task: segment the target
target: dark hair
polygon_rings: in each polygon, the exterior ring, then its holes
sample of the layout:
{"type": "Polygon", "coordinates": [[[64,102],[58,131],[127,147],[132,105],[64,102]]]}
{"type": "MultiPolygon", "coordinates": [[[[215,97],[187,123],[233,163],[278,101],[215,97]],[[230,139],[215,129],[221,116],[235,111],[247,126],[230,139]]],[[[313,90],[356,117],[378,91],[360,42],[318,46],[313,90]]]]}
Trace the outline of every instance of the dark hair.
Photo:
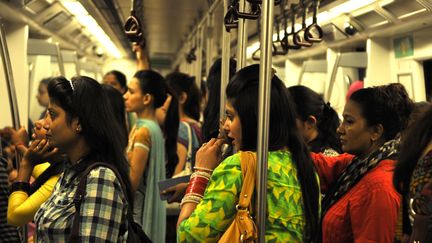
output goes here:
{"type": "Polygon", "coordinates": [[[44,84],[44,85],[48,85],[48,83],[54,78],[50,77],[46,77],[48,78],[44,78],[40,81],[39,85],[44,84]]]}
{"type": "Polygon", "coordinates": [[[136,72],[134,76],[139,82],[139,86],[141,91],[143,95],[147,93],[152,95],[154,100],[153,101],[153,108],[158,108],[162,106],[167,97],[166,84],[166,80],[158,73],[154,71],[150,70],[141,70],[136,72]]]}
{"type": "MultiPolygon", "coordinates": [[[[125,109],[125,105],[124,101],[123,96],[117,89],[110,85],[102,84],[102,88],[106,93],[109,101],[114,113],[113,113],[122,128],[122,130],[125,134],[127,138],[128,132],[126,122],[125,109]]],[[[126,142],[125,147],[128,146],[126,142]]]]}
{"type": "Polygon", "coordinates": [[[399,157],[394,173],[393,179],[394,185],[398,192],[404,195],[407,195],[409,191],[409,186],[411,179],[412,173],[420,157],[424,151],[423,151],[428,145],[431,141],[432,137],[432,105],[428,104],[428,110],[420,118],[415,121],[402,141],[399,157]]]}
{"type": "Polygon", "coordinates": [[[191,77],[184,73],[178,72],[174,72],[166,76],[169,87],[170,85],[176,93],[178,98],[184,91],[187,95],[187,99],[183,106],[184,113],[188,116],[198,121],[200,117],[200,100],[201,96],[200,91],[195,82],[195,77],[191,77]]]}
{"type": "MultiPolygon", "coordinates": [[[[128,138],[123,131],[121,126],[115,117],[107,96],[99,83],[90,77],[82,76],[76,76],[70,81],[62,77],[55,78],[48,83],[48,93],[51,101],[60,106],[65,112],[68,123],[70,124],[73,118],[78,118],[80,124],[82,128],[82,134],[86,142],[90,148],[90,154],[95,157],[96,161],[102,161],[114,165],[117,169],[123,178],[129,178],[129,166],[124,153],[128,138]]],[[[130,180],[123,180],[126,185],[128,198],[133,199],[131,189],[130,180]]],[[[132,200],[128,203],[132,206],[132,200]]]]}
{"type": "Polygon", "coordinates": [[[311,142],[310,146],[311,152],[322,152],[327,148],[331,148],[339,153],[342,153],[339,137],[336,131],[340,123],[338,115],[334,109],[330,105],[325,103],[322,96],[305,86],[298,85],[287,88],[295,104],[297,116],[303,121],[307,121],[310,116],[314,116],[317,121],[318,137],[311,142]]]}
{"type": "Polygon", "coordinates": [[[165,121],[162,129],[164,133],[165,139],[165,146],[167,158],[166,170],[167,178],[171,178],[174,172],[179,160],[177,152],[177,137],[178,135],[179,123],[178,100],[175,93],[171,87],[167,86],[167,93],[172,96],[171,102],[166,113],[165,121]]]}
{"type": "Polygon", "coordinates": [[[110,74],[115,76],[116,78],[116,79],[122,88],[126,90],[127,88],[127,81],[126,76],[121,72],[116,70],[112,70],[108,72],[103,76],[111,75],[110,74]]]}
{"type": "MultiPolygon", "coordinates": [[[[172,101],[176,98],[175,94],[167,111],[165,122],[163,129],[164,134],[165,138],[165,151],[167,155],[167,160],[166,171],[167,175],[172,175],[176,166],[178,162],[177,149],[177,135],[179,123],[178,110],[178,101],[174,102],[172,101]]],[[[148,93],[152,95],[154,100],[153,103],[153,108],[155,109],[161,107],[164,103],[167,97],[167,93],[174,93],[171,88],[169,88],[167,83],[165,79],[158,73],[154,71],[150,70],[140,70],[135,73],[134,77],[139,81],[139,85],[140,89],[143,94],[148,93]]]]}
{"type": "MultiPolygon", "coordinates": [[[[283,83],[278,77],[274,75],[271,80],[271,90],[269,136],[269,151],[281,150],[288,146],[292,155],[293,161],[297,169],[297,176],[301,185],[303,204],[306,222],[304,233],[304,242],[310,242],[318,234],[319,220],[319,190],[314,167],[307,147],[296,126],[295,117],[295,112],[291,98],[283,83]]],[[[241,122],[242,138],[241,150],[257,151],[257,145],[258,102],[259,69],[259,65],[252,65],[242,69],[236,73],[227,87],[226,92],[227,97],[239,116],[241,122]]]]}
{"type": "MultiPolygon", "coordinates": [[[[204,141],[208,141],[212,138],[216,138],[219,132],[220,108],[220,101],[221,79],[222,59],[218,58],[214,63],[210,69],[207,80],[208,92],[208,99],[206,107],[204,111],[204,120],[202,128],[203,137],[204,141]]],[[[236,71],[236,61],[231,58],[229,65],[229,78],[230,80],[236,71]]]]}
{"type": "Polygon", "coordinates": [[[384,129],[384,137],[385,141],[394,139],[397,134],[403,130],[406,126],[413,108],[413,104],[408,95],[405,89],[401,84],[394,83],[392,84],[361,89],[353,93],[349,99],[360,105],[362,115],[370,126],[381,124],[384,129]]]}

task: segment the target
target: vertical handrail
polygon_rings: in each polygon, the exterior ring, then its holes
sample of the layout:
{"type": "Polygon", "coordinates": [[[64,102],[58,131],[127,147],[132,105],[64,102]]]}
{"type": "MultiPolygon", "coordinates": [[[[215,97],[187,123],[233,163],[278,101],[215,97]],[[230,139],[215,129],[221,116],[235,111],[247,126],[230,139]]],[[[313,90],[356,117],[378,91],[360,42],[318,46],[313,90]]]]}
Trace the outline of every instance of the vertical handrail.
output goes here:
{"type": "Polygon", "coordinates": [[[80,75],[80,67],[77,53],[78,52],[74,51],[74,59],[75,63],[76,73],[77,76],[80,75]]]}
{"type": "MultiPolygon", "coordinates": [[[[239,18],[238,27],[237,48],[237,71],[241,69],[246,66],[246,57],[247,37],[247,19],[241,18],[239,18]]],[[[239,3],[239,12],[245,12],[246,0],[240,0],[239,3]]]]}
{"type": "Polygon", "coordinates": [[[5,72],[5,76],[8,90],[9,100],[11,110],[12,114],[12,122],[15,129],[19,129],[21,125],[19,115],[17,99],[16,94],[16,90],[14,84],[13,74],[7,44],[6,38],[6,34],[4,30],[3,22],[0,22],[0,37],[1,53],[3,65],[5,72]]]}
{"type": "Polygon", "coordinates": [[[206,33],[207,37],[206,42],[206,76],[208,77],[211,65],[212,65],[212,60],[213,42],[214,39],[213,34],[213,25],[214,21],[213,18],[214,14],[213,13],[209,13],[207,21],[206,33]]]}
{"type": "Polygon", "coordinates": [[[202,75],[202,67],[203,61],[202,63],[203,58],[202,51],[203,53],[204,39],[204,25],[198,29],[197,32],[197,52],[196,57],[197,55],[196,66],[196,82],[198,87],[201,87],[202,75]]]}
{"type": "MultiPolygon", "coordinates": [[[[10,106],[12,114],[12,121],[13,125],[16,130],[20,129],[21,125],[19,116],[19,112],[13,75],[7,44],[6,35],[3,24],[0,20],[0,48],[1,56],[3,64],[3,67],[5,71],[5,75],[8,92],[10,106]]],[[[27,234],[27,229],[26,224],[20,228],[21,234],[21,239],[23,243],[28,243],[27,234]]],[[[15,154],[15,159],[14,163],[17,170],[19,169],[19,165],[20,157],[17,150],[15,154]]]]}
{"type": "Polygon", "coordinates": [[[258,132],[257,157],[258,161],[257,166],[257,220],[257,224],[259,236],[259,242],[265,242],[265,226],[267,207],[267,176],[268,154],[269,121],[270,115],[270,103],[272,71],[272,47],[273,25],[274,15],[273,11],[274,5],[274,0],[270,0],[266,1],[263,1],[263,8],[261,22],[262,25],[260,38],[261,42],[261,49],[260,70],[259,91],[258,124],[258,132]]]}
{"type": "MultiPolygon", "coordinates": [[[[226,101],[225,90],[227,86],[229,79],[230,48],[230,44],[231,38],[230,33],[226,31],[224,26],[222,24],[222,57],[221,78],[221,86],[220,93],[221,91],[220,100],[220,119],[223,119],[225,112],[225,105],[226,101]]],[[[224,10],[224,16],[225,16],[228,10],[230,0],[224,0],[223,4],[224,10]]]]}
{"type": "Polygon", "coordinates": [[[61,75],[64,76],[66,75],[65,72],[63,60],[63,58],[61,54],[59,44],[57,43],[55,43],[57,52],[57,59],[61,75]]]}
{"type": "Polygon", "coordinates": [[[329,86],[327,93],[326,100],[328,103],[330,100],[330,99],[333,89],[336,77],[337,72],[339,65],[341,57],[341,53],[337,53],[336,59],[332,69],[329,86]]]}

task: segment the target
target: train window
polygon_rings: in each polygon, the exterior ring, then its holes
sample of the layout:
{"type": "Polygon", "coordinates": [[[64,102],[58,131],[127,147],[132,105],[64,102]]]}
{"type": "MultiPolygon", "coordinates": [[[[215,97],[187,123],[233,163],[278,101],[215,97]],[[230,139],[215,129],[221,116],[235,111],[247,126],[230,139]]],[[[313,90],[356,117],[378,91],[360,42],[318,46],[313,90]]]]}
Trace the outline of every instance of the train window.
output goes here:
{"type": "Polygon", "coordinates": [[[425,81],[426,99],[427,101],[432,102],[432,59],[431,59],[423,62],[424,76],[425,81]]]}

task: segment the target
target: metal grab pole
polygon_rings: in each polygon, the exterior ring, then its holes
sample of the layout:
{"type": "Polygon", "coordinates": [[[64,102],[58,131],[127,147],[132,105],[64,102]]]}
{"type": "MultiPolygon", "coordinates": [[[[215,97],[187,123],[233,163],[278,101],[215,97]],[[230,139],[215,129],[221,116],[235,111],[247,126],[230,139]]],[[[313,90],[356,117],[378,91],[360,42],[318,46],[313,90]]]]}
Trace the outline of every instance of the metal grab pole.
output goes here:
{"type": "Polygon", "coordinates": [[[257,206],[257,224],[259,236],[259,242],[265,242],[265,226],[267,207],[266,203],[267,197],[267,177],[268,155],[269,117],[270,119],[270,103],[272,70],[271,66],[272,62],[272,52],[273,16],[274,0],[263,1],[263,3],[261,35],[260,37],[261,41],[260,77],[259,84],[258,131],[257,162],[257,206]]]}
{"type": "Polygon", "coordinates": [[[57,54],[59,69],[62,76],[66,76],[65,71],[63,59],[61,53],[60,48],[58,43],[54,43],[56,44],[57,54]]]}
{"type": "MultiPolygon", "coordinates": [[[[3,27],[3,24],[0,20],[0,52],[3,64],[3,68],[4,68],[7,87],[8,89],[9,101],[12,114],[12,121],[13,125],[16,130],[20,129],[21,125],[19,115],[18,105],[17,100],[16,93],[13,76],[12,67],[11,68],[10,58],[8,50],[6,38],[6,34],[3,27]]],[[[20,237],[23,243],[28,243],[27,234],[27,226],[25,225],[19,228],[21,233],[20,237]]],[[[20,157],[17,150],[15,153],[15,166],[18,171],[19,165],[20,157]]]]}
{"type": "MultiPolygon", "coordinates": [[[[246,66],[246,57],[247,37],[247,19],[241,18],[239,18],[238,27],[237,49],[237,71],[241,69],[246,66]]],[[[239,3],[239,12],[245,12],[245,10],[246,0],[240,0],[239,3]]]]}
{"type": "Polygon", "coordinates": [[[20,129],[21,124],[20,122],[18,108],[16,93],[13,76],[12,69],[10,62],[9,52],[8,51],[6,39],[6,34],[3,27],[3,23],[1,22],[0,22],[0,37],[1,53],[4,71],[5,71],[5,76],[8,89],[10,107],[12,112],[12,122],[15,129],[20,129]]]}
{"type": "MultiPolygon", "coordinates": [[[[223,119],[225,112],[225,103],[226,101],[225,90],[227,86],[229,79],[230,48],[230,44],[231,38],[230,33],[226,31],[224,26],[222,24],[222,57],[221,78],[221,86],[220,93],[221,91],[220,100],[220,119],[223,119]]],[[[224,10],[224,16],[225,16],[228,10],[230,0],[224,0],[223,4],[224,10]]]]}
{"type": "Polygon", "coordinates": [[[208,77],[209,73],[212,64],[212,60],[213,42],[213,21],[213,13],[210,12],[208,16],[207,22],[206,33],[207,38],[206,41],[206,77],[208,77]]]}
{"type": "Polygon", "coordinates": [[[196,56],[197,58],[196,63],[196,67],[195,74],[196,80],[195,80],[198,87],[201,87],[202,75],[202,73],[203,55],[202,55],[204,43],[204,28],[203,26],[197,29],[197,47],[196,52],[197,52],[196,56]]]}

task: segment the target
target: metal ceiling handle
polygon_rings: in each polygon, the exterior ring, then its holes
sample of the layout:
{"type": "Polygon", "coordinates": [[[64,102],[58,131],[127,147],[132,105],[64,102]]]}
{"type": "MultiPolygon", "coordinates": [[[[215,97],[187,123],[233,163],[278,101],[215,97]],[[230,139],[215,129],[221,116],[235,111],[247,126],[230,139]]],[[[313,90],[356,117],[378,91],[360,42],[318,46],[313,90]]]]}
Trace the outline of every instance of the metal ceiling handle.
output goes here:
{"type": "Polygon", "coordinates": [[[124,26],[124,30],[127,38],[133,43],[136,43],[140,45],[144,48],[145,46],[145,40],[144,35],[142,31],[142,26],[139,20],[136,15],[135,9],[135,1],[137,0],[131,0],[131,13],[130,15],[127,19],[124,26]]]}
{"type": "Polygon", "coordinates": [[[305,32],[304,37],[306,41],[314,43],[318,43],[322,41],[323,36],[323,32],[322,28],[318,25],[317,20],[317,14],[319,6],[319,0],[314,0],[312,4],[312,5],[314,9],[313,16],[313,23],[306,28],[305,32]]]}
{"type": "Polygon", "coordinates": [[[251,12],[240,12],[237,6],[235,9],[236,10],[236,14],[238,17],[239,18],[255,20],[258,19],[261,13],[261,7],[259,3],[258,5],[258,1],[254,1],[250,0],[248,2],[250,3],[251,7],[251,12]]]}
{"type": "Polygon", "coordinates": [[[283,39],[282,38],[282,43],[285,45],[287,49],[292,49],[296,50],[302,48],[294,42],[295,30],[295,17],[296,13],[295,10],[297,6],[296,4],[291,4],[291,10],[290,14],[291,24],[291,31],[290,33],[286,33],[283,39]]]}
{"type": "MultiPolygon", "coordinates": [[[[262,4],[262,0],[247,0],[247,2],[253,3],[262,4]]],[[[274,5],[279,5],[282,1],[283,0],[274,0],[274,5]]]]}
{"type": "Polygon", "coordinates": [[[224,22],[225,28],[227,32],[230,32],[231,29],[235,29],[238,28],[238,18],[236,8],[237,10],[238,4],[238,0],[233,0],[228,8],[227,12],[224,18],[224,22]]]}
{"type": "Polygon", "coordinates": [[[301,46],[306,47],[308,47],[312,46],[312,43],[305,40],[304,35],[305,37],[306,25],[306,21],[307,7],[304,0],[301,0],[300,5],[302,13],[302,28],[294,34],[294,39],[293,39],[295,44],[301,46]]]}
{"type": "MultiPolygon", "coordinates": [[[[275,41],[273,41],[272,46],[273,51],[272,54],[275,55],[285,55],[288,53],[288,49],[284,47],[280,38],[280,23],[276,16],[274,23],[276,27],[276,35],[277,37],[275,41]],[[282,49],[278,48],[281,47],[282,49]]],[[[286,33],[286,30],[285,31],[286,33]]]]}

